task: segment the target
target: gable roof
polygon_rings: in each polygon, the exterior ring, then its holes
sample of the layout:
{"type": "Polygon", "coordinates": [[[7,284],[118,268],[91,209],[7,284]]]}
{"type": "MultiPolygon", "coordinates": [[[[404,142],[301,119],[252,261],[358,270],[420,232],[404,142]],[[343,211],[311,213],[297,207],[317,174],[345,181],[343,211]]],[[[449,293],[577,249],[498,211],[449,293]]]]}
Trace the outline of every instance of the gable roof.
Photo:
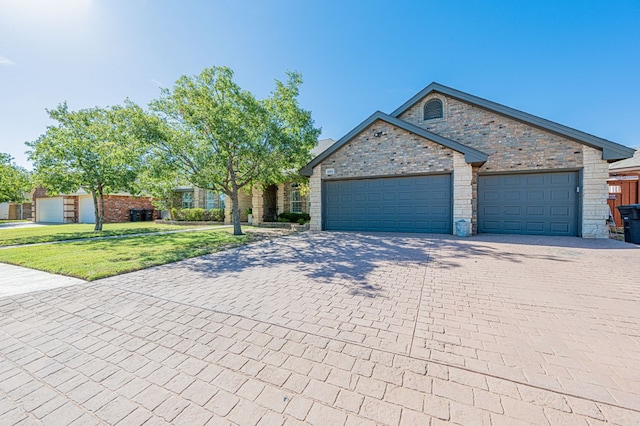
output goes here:
{"type": "Polygon", "coordinates": [[[500,104],[433,82],[391,113],[394,118],[399,116],[431,92],[437,92],[502,115],[567,138],[603,151],[602,159],[610,161],[625,159],[633,156],[634,149],[580,131],[500,104]]]}
{"type": "Polygon", "coordinates": [[[633,156],[633,157],[612,163],[609,167],[609,171],[620,171],[629,169],[630,170],[640,170],[640,148],[637,148],[633,156]]]}
{"type": "Polygon", "coordinates": [[[365,129],[376,121],[381,120],[387,123],[412,133],[461,153],[465,155],[465,162],[475,165],[479,165],[487,161],[488,155],[480,151],[433,133],[400,119],[386,114],[380,111],[377,111],[366,119],[343,137],[301,169],[299,173],[304,176],[311,176],[313,168],[319,164],[325,159],[330,156],[365,129]]]}

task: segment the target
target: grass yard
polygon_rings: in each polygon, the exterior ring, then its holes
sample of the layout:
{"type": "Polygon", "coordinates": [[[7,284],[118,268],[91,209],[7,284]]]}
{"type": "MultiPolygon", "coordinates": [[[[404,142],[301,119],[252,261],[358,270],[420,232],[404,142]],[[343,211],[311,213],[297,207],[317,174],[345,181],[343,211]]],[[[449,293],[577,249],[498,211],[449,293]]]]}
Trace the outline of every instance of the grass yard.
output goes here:
{"type": "MultiPolygon", "coordinates": [[[[233,236],[230,228],[225,229],[178,233],[163,235],[150,235],[103,240],[81,241],[67,243],[13,248],[0,250],[0,262],[8,263],[59,274],[66,275],[88,280],[94,280],[159,265],[214,252],[230,247],[244,244],[253,239],[251,235],[233,236]]],[[[121,233],[132,228],[119,229],[121,233]]]]}
{"type": "Polygon", "coordinates": [[[11,223],[28,222],[28,220],[24,219],[26,220],[9,219],[10,220],[2,219],[4,220],[0,220],[0,224],[11,223]]]}
{"type": "Polygon", "coordinates": [[[159,232],[171,230],[182,229],[197,228],[197,226],[188,227],[176,225],[157,224],[153,222],[127,222],[123,223],[111,223],[103,224],[103,232],[97,232],[93,230],[94,224],[75,224],[53,225],[7,229],[0,229],[0,246],[20,245],[25,244],[81,239],[96,237],[124,235],[143,233],[159,232]]]}

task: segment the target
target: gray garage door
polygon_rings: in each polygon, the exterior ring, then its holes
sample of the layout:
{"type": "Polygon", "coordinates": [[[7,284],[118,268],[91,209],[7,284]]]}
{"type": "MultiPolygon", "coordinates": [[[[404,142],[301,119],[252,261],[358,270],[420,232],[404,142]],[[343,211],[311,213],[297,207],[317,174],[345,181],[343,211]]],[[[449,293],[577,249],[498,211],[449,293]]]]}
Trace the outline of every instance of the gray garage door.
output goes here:
{"type": "Polygon", "coordinates": [[[324,229],[331,230],[443,233],[452,233],[451,176],[447,174],[413,177],[403,177],[334,181],[325,181],[323,185],[324,208],[323,213],[324,229]]]}
{"type": "Polygon", "coordinates": [[[478,182],[478,232],[488,233],[576,236],[578,219],[578,180],[576,172],[562,172],[558,173],[544,173],[480,176],[478,182]]]}

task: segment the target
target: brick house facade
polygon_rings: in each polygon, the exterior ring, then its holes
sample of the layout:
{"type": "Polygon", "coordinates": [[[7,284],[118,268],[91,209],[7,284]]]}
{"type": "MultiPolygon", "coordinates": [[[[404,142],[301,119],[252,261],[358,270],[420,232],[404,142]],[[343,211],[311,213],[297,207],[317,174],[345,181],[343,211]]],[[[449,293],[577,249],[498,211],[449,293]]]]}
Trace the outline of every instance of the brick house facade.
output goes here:
{"type": "MultiPolygon", "coordinates": [[[[606,237],[608,162],[630,157],[634,151],[629,148],[438,84],[432,83],[391,114],[375,113],[301,170],[301,174],[310,177],[312,229],[395,230],[412,229],[428,222],[446,221],[447,233],[456,233],[455,223],[464,220],[471,224],[471,232],[525,233],[590,237],[606,237]],[[429,187],[436,176],[446,177],[439,189],[450,199],[450,208],[437,214],[429,211],[430,200],[417,201],[424,188],[429,187]],[[361,218],[348,216],[360,206],[365,206],[368,214],[377,217],[361,218]],[[407,190],[361,190],[366,187],[405,185],[407,190]],[[403,196],[407,199],[394,206],[383,200],[403,196]],[[421,221],[419,212],[425,210],[425,220],[421,221]],[[400,178],[415,176],[414,182],[400,178]],[[403,217],[403,209],[412,213],[403,217]],[[566,201],[555,199],[565,197],[566,201]]],[[[437,232],[426,224],[423,232],[437,232]]]]}
{"type": "MultiPolygon", "coordinates": [[[[45,188],[37,187],[32,194],[31,220],[35,222],[70,223],[94,223],[93,199],[91,195],[82,190],[74,194],[62,194],[54,196],[48,196],[45,188]],[[38,211],[39,205],[41,209],[47,209],[46,215],[38,211]]],[[[127,222],[131,220],[130,209],[141,209],[154,210],[153,219],[159,218],[150,197],[136,197],[124,194],[109,194],[104,196],[105,223],[127,222]]]]}

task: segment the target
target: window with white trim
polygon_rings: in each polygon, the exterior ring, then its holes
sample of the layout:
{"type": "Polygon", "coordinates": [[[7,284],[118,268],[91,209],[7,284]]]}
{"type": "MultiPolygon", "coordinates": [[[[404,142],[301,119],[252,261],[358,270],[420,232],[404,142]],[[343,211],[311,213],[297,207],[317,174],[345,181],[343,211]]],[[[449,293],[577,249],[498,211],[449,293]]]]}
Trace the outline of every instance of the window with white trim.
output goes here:
{"type": "Polygon", "coordinates": [[[193,193],[191,192],[184,192],[182,195],[182,208],[193,208],[193,193]]]}
{"type": "Polygon", "coordinates": [[[302,198],[300,192],[298,184],[291,184],[290,201],[290,212],[297,213],[302,213],[302,198]]]}

